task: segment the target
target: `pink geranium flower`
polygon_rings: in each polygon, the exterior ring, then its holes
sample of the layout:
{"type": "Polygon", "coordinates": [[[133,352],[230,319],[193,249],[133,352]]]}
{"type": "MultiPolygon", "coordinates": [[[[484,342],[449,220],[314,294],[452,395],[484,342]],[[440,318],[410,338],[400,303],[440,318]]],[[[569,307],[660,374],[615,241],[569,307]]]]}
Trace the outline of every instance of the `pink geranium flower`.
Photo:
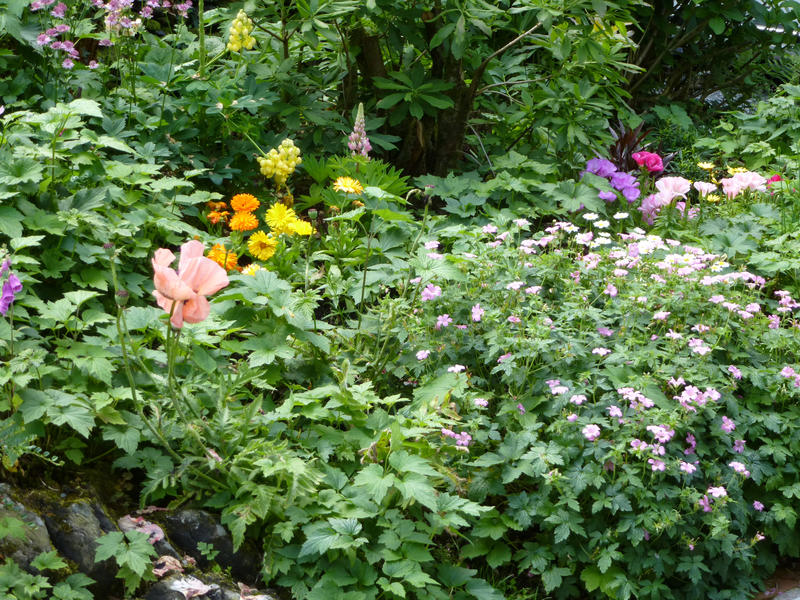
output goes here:
{"type": "Polygon", "coordinates": [[[155,289],[153,293],[159,306],[171,315],[170,321],[174,327],[181,328],[184,322],[197,323],[207,319],[211,307],[205,296],[213,294],[228,285],[229,281],[225,270],[213,261],[203,256],[204,246],[201,242],[195,240],[182,244],[178,272],[169,266],[176,257],[169,249],[159,248],[152,259],[155,289]]]}

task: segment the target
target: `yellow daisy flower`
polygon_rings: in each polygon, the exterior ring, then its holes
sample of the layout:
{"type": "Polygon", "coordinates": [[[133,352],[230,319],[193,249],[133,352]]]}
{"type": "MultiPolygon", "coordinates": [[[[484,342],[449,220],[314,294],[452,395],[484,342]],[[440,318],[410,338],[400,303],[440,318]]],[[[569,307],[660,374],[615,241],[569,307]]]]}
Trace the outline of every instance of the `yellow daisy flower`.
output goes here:
{"type": "Polygon", "coordinates": [[[715,203],[720,201],[721,200],[721,196],[717,194],[710,194],[704,197],[707,202],[715,203]]]}
{"type": "Polygon", "coordinates": [[[316,232],[311,224],[311,223],[297,219],[288,223],[289,233],[304,236],[309,236],[316,232]]]}
{"type": "Polygon", "coordinates": [[[249,231],[258,227],[258,219],[251,212],[236,212],[230,220],[229,226],[232,231],[249,231]]]}
{"type": "Polygon", "coordinates": [[[258,231],[250,236],[248,243],[248,250],[255,258],[266,261],[274,255],[276,247],[278,243],[277,239],[262,231],[258,231]]]}
{"type": "Polygon", "coordinates": [[[274,233],[278,234],[285,233],[291,233],[289,229],[289,224],[297,219],[296,214],[293,209],[287,207],[281,203],[276,203],[267,210],[264,219],[274,233]]]}
{"type": "Polygon", "coordinates": [[[736,174],[737,173],[744,173],[748,172],[748,169],[743,167],[727,167],[727,169],[728,173],[732,176],[736,174]]]}
{"type": "Polygon", "coordinates": [[[260,205],[260,203],[256,197],[250,194],[243,193],[235,195],[231,200],[231,207],[234,211],[241,212],[254,212],[260,205]]]}
{"type": "Polygon", "coordinates": [[[339,177],[334,181],[333,188],[336,191],[360,195],[363,191],[363,185],[357,180],[350,177],[339,177]]]}
{"type": "Polygon", "coordinates": [[[242,273],[246,275],[254,276],[256,272],[262,270],[262,267],[256,263],[251,263],[251,264],[243,268],[242,273]]]}
{"type": "Polygon", "coordinates": [[[715,166],[713,163],[707,162],[699,162],[698,161],[697,166],[701,169],[709,171],[713,170],[715,166]]]}

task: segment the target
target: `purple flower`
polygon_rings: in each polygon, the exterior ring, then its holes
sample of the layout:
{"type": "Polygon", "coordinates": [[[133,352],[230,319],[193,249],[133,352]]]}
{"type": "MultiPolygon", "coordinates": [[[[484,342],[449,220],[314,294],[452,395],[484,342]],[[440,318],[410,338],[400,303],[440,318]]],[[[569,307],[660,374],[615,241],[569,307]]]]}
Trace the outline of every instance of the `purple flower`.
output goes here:
{"type": "Polygon", "coordinates": [[[51,16],[58,18],[62,18],[66,15],[67,7],[63,2],[59,2],[53,9],[51,12],[51,16]]]}
{"type": "Polygon", "coordinates": [[[652,471],[665,471],[665,463],[658,459],[650,458],[647,463],[651,465],[652,471]]]}
{"type": "Polygon", "coordinates": [[[680,469],[688,474],[691,474],[696,471],[696,466],[690,463],[684,461],[680,461],[680,469]]]}
{"type": "Polygon", "coordinates": [[[763,511],[765,507],[764,508],[764,504],[757,500],[753,502],[753,508],[757,511],[763,511]]]}
{"type": "Polygon", "coordinates": [[[597,157],[589,160],[586,165],[586,172],[594,174],[603,177],[608,177],[617,172],[616,166],[611,161],[597,157]]]}
{"type": "Polygon", "coordinates": [[[733,451],[739,453],[743,453],[746,444],[745,440],[741,439],[742,440],[735,440],[733,446],[733,451]]]}
{"type": "Polygon", "coordinates": [[[437,317],[435,328],[437,330],[443,327],[447,327],[452,324],[453,320],[448,314],[442,314],[437,317]]]}
{"type": "Polygon", "coordinates": [[[611,202],[615,200],[617,196],[614,192],[610,191],[601,191],[598,193],[598,197],[603,200],[607,202],[611,202]]]}
{"type": "Polygon", "coordinates": [[[69,58],[65,58],[63,62],[62,63],[62,68],[69,70],[73,68],[74,66],[74,62],[69,58]]]}
{"type": "Polygon", "coordinates": [[[517,406],[517,408],[520,414],[523,415],[526,413],[525,407],[520,403],[517,406]]]}
{"type": "Polygon", "coordinates": [[[440,287],[432,284],[428,284],[421,292],[421,302],[429,301],[442,295],[442,291],[440,287]]]}
{"type": "Polygon", "coordinates": [[[746,468],[744,464],[738,461],[732,461],[728,466],[732,468],[736,472],[743,475],[745,478],[750,476],[750,472],[746,468]]]}
{"type": "Polygon", "coordinates": [[[11,273],[3,284],[2,291],[0,295],[0,314],[6,316],[7,312],[14,301],[16,296],[22,289],[22,284],[18,277],[13,273],[11,273]]]}
{"type": "Polygon", "coordinates": [[[621,191],[623,195],[629,203],[632,203],[640,197],[640,191],[638,187],[630,186],[632,187],[627,187],[622,189],[621,191]]]}
{"type": "Polygon", "coordinates": [[[513,323],[520,323],[521,321],[522,320],[518,317],[514,315],[512,315],[507,318],[507,320],[508,322],[513,323]]]}
{"type": "Polygon", "coordinates": [[[611,337],[609,336],[613,335],[614,331],[606,327],[597,327],[597,332],[601,335],[607,337],[611,337]]]}
{"type": "Polygon", "coordinates": [[[578,419],[578,415],[574,413],[571,413],[566,417],[567,421],[572,422],[576,421],[578,419]]]}
{"type": "Polygon", "coordinates": [[[421,350],[416,353],[416,359],[420,361],[424,360],[428,358],[430,354],[430,350],[421,350]]]}
{"type": "Polygon", "coordinates": [[[511,353],[508,353],[501,355],[497,360],[498,363],[501,363],[511,358],[514,355],[511,353]]]}
{"type": "Polygon", "coordinates": [[[472,320],[475,322],[480,322],[482,317],[485,312],[483,308],[478,304],[474,305],[471,309],[472,320]]]}
{"type": "Polygon", "coordinates": [[[476,407],[484,408],[488,406],[488,402],[486,399],[482,398],[475,398],[473,402],[476,407]]]}
{"type": "Polygon", "coordinates": [[[711,508],[709,498],[705,494],[698,502],[698,504],[702,507],[704,512],[711,512],[711,508]]]}
{"type": "Polygon", "coordinates": [[[626,188],[638,186],[638,180],[633,176],[624,172],[617,172],[612,174],[610,181],[612,186],[616,189],[621,191],[626,188]]]}
{"type": "Polygon", "coordinates": [[[464,365],[456,364],[448,368],[447,371],[453,373],[460,373],[466,370],[466,368],[464,365]]]}
{"type": "Polygon", "coordinates": [[[727,433],[731,433],[736,427],[735,422],[726,416],[723,416],[722,419],[721,429],[727,433]]]}
{"type": "Polygon", "coordinates": [[[713,498],[719,498],[726,497],[727,493],[726,489],[722,486],[718,486],[716,487],[709,487],[707,491],[713,498]]]}
{"type": "Polygon", "coordinates": [[[101,39],[98,43],[98,45],[104,47],[108,47],[113,46],[113,41],[107,38],[103,38],[105,39],[101,39]]]}
{"type": "Polygon", "coordinates": [[[601,430],[599,426],[595,424],[589,424],[582,429],[582,433],[588,441],[594,441],[600,436],[601,430]]]}
{"type": "Polygon", "coordinates": [[[728,372],[732,375],[734,379],[740,380],[742,378],[742,374],[740,370],[735,366],[731,364],[728,368],[728,372]]]}
{"type": "Polygon", "coordinates": [[[8,258],[4,260],[0,266],[0,276],[2,276],[11,269],[11,262],[8,258]]]}
{"type": "Polygon", "coordinates": [[[365,120],[363,104],[359,103],[357,114],[352,132],[348,138],[348,147],[351,151],[353,156],[360,155],[369,159],[368,155],[372,148],[365,129],[365,120]]]}

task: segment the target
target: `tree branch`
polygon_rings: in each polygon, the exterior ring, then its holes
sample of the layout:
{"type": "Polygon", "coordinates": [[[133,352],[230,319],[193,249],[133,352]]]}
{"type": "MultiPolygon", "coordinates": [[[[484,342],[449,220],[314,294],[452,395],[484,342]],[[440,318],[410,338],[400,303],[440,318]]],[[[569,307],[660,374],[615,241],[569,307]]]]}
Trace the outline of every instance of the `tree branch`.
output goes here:
{"type": "Polygon", "coordinates": [[[538,29],[541,25],[541,23],[537,23],[537,24],[515,38],[502,47],[491,54],[482,62],[473,74],[473,80],[469,89],[469,94],[473,97],[475,96],[480,82],[485,71],[488,65],[492,60],[506,51],[515,45],[520,41],[538,29]]]}

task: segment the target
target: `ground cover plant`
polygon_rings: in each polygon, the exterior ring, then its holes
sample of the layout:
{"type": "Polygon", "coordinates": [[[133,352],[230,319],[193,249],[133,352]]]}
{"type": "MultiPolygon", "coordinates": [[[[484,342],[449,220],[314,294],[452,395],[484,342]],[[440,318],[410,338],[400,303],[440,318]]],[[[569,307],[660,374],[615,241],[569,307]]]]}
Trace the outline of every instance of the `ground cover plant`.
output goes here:
{"type": "MultiPolygon", "coordinates": [[[[427,10],[416,4],[331,2],[259,4],[8,2],[0,19],[0,338],[0,471],[18,485],[48,473],[76,473],[98,464],[134,478],[136,501],[161,506],[195,505],[215,512],[237,545],[258,548],[261,582],[297,599],[444,598],[751,598],[780,561],[800,554],[797,532],[800,369],[796,107],[797,86],[785,82],[750,112],[734,112],[701,132],[685,107],[659,106],[645,123],[625,104],[648,105],[629,90],[675,87],[624,61],[625,53],[648,55],[629,25],[645,9],[634,3],[440,3],[427,10]]],[[[91,582],[55,554],[43,554],[27,575],[11,560],[0,565],[0,590],[23,597],[89,598],[91,582]]],[[[142,531],[112,532],[98,541],[97,561],[114,558],[127,597],[138,597],[153,578],[151,540],[142,531]]],[[[759,9],[718,15],[696,6],[698,48],[759,9]]],[[[22,525],[3,519],[0,538],[17,536],[22,525]]]]}

